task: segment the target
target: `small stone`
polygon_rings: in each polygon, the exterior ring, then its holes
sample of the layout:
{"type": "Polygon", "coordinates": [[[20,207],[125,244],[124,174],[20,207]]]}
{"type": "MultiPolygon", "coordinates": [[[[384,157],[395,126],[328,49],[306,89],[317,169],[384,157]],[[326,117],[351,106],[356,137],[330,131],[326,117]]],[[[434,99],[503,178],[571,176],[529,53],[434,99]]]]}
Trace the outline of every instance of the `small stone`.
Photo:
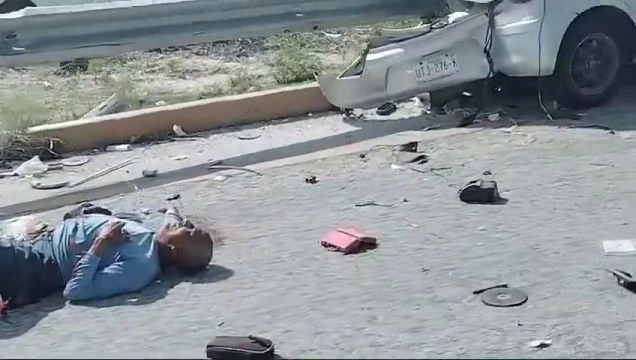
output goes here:
{"type": "Polygon", "coordinates": [[[534,348],[539,348],[541,349],[546,348],[552,345],[552,341],[551,340],[547,340],[542,339],[538,340],[535,340],[528,343],[528,346],[534,348]]]}

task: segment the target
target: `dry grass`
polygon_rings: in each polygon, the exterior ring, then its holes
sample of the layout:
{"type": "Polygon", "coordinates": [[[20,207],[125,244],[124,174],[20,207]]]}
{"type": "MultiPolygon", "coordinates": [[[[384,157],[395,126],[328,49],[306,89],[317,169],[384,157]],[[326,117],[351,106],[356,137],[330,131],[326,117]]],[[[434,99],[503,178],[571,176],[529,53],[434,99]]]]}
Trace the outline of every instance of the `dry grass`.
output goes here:
{"type": "Polygon", "coordinates": [[[139,52],[106,59],[91,59],[85,71],[61,71],[57,65],[39,66],[27,68],[0,69],[0,131],[14,132],[36,125],[77,119],[114,93],[118,94],[125,103],[124,109],[135,109],[271,88],[283,85],[313,81],[315,72],[340,71],[357,56],[371,37],[376,35],[381,27],[400,27],[411,26],[413,22],[403,22],[364,27],[333,30],[327,33],[322,31],[307,33],[287,33],[264,39],[247,39],[209,44],[201,44],[150,52],[139,52]]]}

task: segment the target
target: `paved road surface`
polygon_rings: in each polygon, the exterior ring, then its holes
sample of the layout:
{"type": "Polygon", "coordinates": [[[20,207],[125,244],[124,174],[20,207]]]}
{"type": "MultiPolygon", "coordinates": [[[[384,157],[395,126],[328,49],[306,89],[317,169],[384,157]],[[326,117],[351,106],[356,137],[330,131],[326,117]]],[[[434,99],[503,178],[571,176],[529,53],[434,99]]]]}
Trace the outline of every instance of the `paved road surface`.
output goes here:
{"type": "Polygon", "coordinates": [[[636,330],[636,297],[617,286],[599,267],[605,263],[636,271],[634,257],[612,258],[603,256],[600,240],[635,237],[634,143],[630,133],[607,134],[601,131],[536,127],[521,129],[525,134],[507,134],[498,129],[458,135],[422,144],[432,161],[420,168],[451,167],[447,170],[423,173],[392,168],[391,149],[377,148],[364,159],[354,155],[268,170],[262,178],[244,174],[226,179],[183,183],[107,200],[101,203],[124,210],[163,206],[167,194],[180,192],[186,212],[195,219],[205,217],[227,235],[226,243],[215,252],[214,267],[207,273],[179,284],[168,279],[137,296],[125,296],[84,306],[65,305],[57,298],[11,314],[15,325],[0,324],[0,347],[3,357],[203,357],[204,342],[219,334],[257,334],[274,339],[281,355],[306,358],[353,357],[634,357],[636,350],[631,346],[636,330]],[[352,224],[377,234],[382,246],[362,255],[345,256],[323,250],[317,242],[331,227],[352,224]],[[456,187],[487,168],[493,171],[509,203],[501,206],[465,205],[456,200],[456,187]],[[488,307],[470,293],[475,289],[503,282],[523,288],[531,299],[522,307],[505,309],[488,307]],[[528,341],[551,338],[553,345],[545,350],[528,349],[528,341]],[[355,208],[354,203],[370,200],[396,206],[355,208]],[[311,186],[302,181],[305,175],[315,175],[321,182],[311,186]]]}

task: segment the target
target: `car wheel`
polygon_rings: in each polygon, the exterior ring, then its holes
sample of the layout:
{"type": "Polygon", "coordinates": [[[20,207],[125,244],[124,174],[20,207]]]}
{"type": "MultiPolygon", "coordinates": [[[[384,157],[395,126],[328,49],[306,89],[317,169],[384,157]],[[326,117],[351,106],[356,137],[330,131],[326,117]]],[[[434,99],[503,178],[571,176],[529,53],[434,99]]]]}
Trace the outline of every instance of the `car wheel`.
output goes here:
{"type": "Polygon", "coordinates": [[[0,0],[0,14],[4,14],[9,13],[23,9],[27,7],[37,7],[31,0],[3,0],[5,1],[0,0]]]}
{"type": "Polygon", "coordinates": [[[620,40],[620,35],[607,24],[611,23],[607,18],[590,16],[576,20],[567,31],[562,41],[557,59],[554,76],[555,83],[554,88],[560,90],[556,97],[564,105],[572,107],[592,107],[605,103],[615,94],[619,87],[619,72],[623,57],[620,40]]]}

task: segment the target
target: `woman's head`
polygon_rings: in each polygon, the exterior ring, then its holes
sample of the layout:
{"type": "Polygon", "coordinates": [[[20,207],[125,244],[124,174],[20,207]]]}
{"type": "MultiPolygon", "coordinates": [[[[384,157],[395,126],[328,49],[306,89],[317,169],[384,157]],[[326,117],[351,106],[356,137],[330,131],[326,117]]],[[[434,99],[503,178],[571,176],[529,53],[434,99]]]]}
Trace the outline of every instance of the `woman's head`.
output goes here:
{"type": "Polygon", "coordinates": [[[206,269],[213,256],[213,239],[210,233],[194,225],[188,221],[182,221],[177,223],[173,222],[165,223],[157,234],[157,241],[160,245],[160,260],[163,265],[176,267],[183,272],[187,274],[192,274],[206,269]]]}

